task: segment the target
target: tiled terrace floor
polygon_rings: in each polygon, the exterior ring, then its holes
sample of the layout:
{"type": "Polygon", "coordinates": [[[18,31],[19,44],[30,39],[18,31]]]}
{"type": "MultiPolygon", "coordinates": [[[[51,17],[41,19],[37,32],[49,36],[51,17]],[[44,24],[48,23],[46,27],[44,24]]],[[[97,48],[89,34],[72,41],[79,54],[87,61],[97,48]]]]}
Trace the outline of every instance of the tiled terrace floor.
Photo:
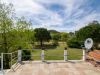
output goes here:
{"type": "Polygon", "coordinates": [[[100,75],[100,68],[96,67],[95,67],[89,63],[87,62],[65,62],[67,63],[63,62],[53,62],[49,63],[35,62],[30,62],[32,63],[29,62],[28,64],[28,62],[18,67],[15,72],[11,71],[6,74],[7,75],[100,75]]]}

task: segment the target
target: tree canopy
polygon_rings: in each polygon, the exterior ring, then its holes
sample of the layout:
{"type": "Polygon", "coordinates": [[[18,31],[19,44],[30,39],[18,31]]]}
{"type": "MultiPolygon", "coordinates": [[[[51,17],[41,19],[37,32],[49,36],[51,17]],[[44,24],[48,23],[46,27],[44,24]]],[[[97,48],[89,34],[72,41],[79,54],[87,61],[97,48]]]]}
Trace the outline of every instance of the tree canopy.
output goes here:
{"type": "Polygon", "coordinates": [[[36,39],[36,40],[40,42],[41,48],[43,45],[44,40],[45,41],[49,41],[51,39],[50,32],[48,32],[48,30],[44,28],[38,28],[34,29],[34,35],[36,39]]]}
{"type": "Polygon", "coordinates": [[[77,37],[79,41],[83,41],[87,38],[92,38],[95,43],[95,44],[100,43],[100,24],[97,22],[96,22],[92,21],[94,22],[87,24],[89,25],[82,28],[78,31],[77,30],[76,37],[77,37]]]}

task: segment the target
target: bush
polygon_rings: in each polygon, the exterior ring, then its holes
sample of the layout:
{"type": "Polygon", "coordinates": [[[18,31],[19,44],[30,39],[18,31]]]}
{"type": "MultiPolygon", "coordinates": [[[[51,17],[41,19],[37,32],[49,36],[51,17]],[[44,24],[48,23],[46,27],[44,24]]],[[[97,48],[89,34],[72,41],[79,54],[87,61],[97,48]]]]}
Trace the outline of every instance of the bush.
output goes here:
{"type": "Polygon", "coordinates": [[[58,46],[58,44],[59,46],[58,41],[53,41],[52,45],[54,46],[58,46]]]}
{"type": "Polygon", "coordinates": [[[23,50],[22,53],[22,59],[23,61],[30,60],[31,60],[31,51],[29,50],[23,50]]]}
{"type": "Polygon", "coordinates": [[[68,41],[67,43],[68,47],[75,48],[81,48],[81,46],[83,42],[78,41],[76,38],[73,38],[69,40],[68,41]]]}

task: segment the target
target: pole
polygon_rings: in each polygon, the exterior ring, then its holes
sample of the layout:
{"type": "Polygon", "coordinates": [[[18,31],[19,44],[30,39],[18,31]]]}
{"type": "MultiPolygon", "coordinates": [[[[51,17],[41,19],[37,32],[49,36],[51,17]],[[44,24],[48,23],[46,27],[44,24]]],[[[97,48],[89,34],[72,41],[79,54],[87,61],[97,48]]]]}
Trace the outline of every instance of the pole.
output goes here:
{"type": "Polygon", "coordinates": [[[86,60],[85,49],[83,49],[83,61],[85,61],[86,60]]]}
{"type": "Polygon", "coordinates": [[[64,61],[67,61],[67,48],[65,48],[64,51],[64,61]]]}
{"type": "Polygon", "coordinates": [[[44,61],[44,50],[46,49],[42,48],[41,59],[43,63],[44,61]]]}
{"type": "Polygon", "coordinates": [[[12,52],[11,54],[11,70],[12,68],[12,52]]]}
{"type": "Polygon", "coordinates": [[[3,53],[1,53],[1,71],[3,74],[4,75],[3,64],[3,53]]]}
{"type": "Polygon", "coordinates": [[[18,50],[18,62],[21,63],[22,61],[22,51],[20,50],[18,50]]]}

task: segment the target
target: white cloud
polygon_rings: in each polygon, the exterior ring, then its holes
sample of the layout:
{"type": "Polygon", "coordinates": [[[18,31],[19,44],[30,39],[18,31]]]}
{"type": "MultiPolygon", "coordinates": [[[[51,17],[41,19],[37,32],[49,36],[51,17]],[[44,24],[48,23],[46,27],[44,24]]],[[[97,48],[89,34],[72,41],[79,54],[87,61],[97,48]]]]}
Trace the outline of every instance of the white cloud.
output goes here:
{"type": "Polygon", "coordinates": [[[73,31],[77,30],[82,27],[83,27],[87,24],[93,20],[99,20],[100,22],[100,15],[99,17],[100,12],[98,13],[97,14],[96,10],[91,11],[91,6],[90,8],[89,4],[90,3],[92,2],[88,2],[90,0],[1,0],[4,2],[9,3],[13,3],[14,5],[15,10],[16,8],[16,12],[17,16],[25,16],[27,18],[32,20],[33,22],[36,21],[38,25],[32,25],[35,27],[39,27],[37,26],[43,27],[47,27],[49,29],[53,29],[57,28],[57,30],[59,30],[64,31],[62,30],[69,31],[73,31]],[[64,8],[63,12],[65,16],[62,17],[61,14],[58,13],[48,9],[44,6],[47,5],[51,5],[53,4],[58,4],[65,7],[65,10],[64,8]],[[85,8],[89,8],[88,10],[85,10],[85,8]],[[83,5],[87,5],[83,7],[82,7],[83,5]],[[68,25],[70,25],[69,27],[68,29],[68,25]],[[43,5],[44,3],[45,5],[43,5]]]}
{"type": "Polygon", "coordinates": [[[46,25],[48,27],[50,27],[50,25],[62,25],[62,20],[58,14],[56,13],[51,12],[53,11],[48,10],[40,4],[36,2],[33,0],[23,0],[25,1],[21,0],[4,0],[4,2],[11,3],[13,3],[14,7],[16,10],[16,12],[17,16],[21,16],[30,17],[31,19],[33,18],[29,16],[35,15],[44,15],[43,19],[44,18],[46,19],[44,20],[39,17],[37,17],[35,16],[34,20],[35,18],[39,23],[40,25],[41,23],[41,27],[45,26],[46,25]]]}

